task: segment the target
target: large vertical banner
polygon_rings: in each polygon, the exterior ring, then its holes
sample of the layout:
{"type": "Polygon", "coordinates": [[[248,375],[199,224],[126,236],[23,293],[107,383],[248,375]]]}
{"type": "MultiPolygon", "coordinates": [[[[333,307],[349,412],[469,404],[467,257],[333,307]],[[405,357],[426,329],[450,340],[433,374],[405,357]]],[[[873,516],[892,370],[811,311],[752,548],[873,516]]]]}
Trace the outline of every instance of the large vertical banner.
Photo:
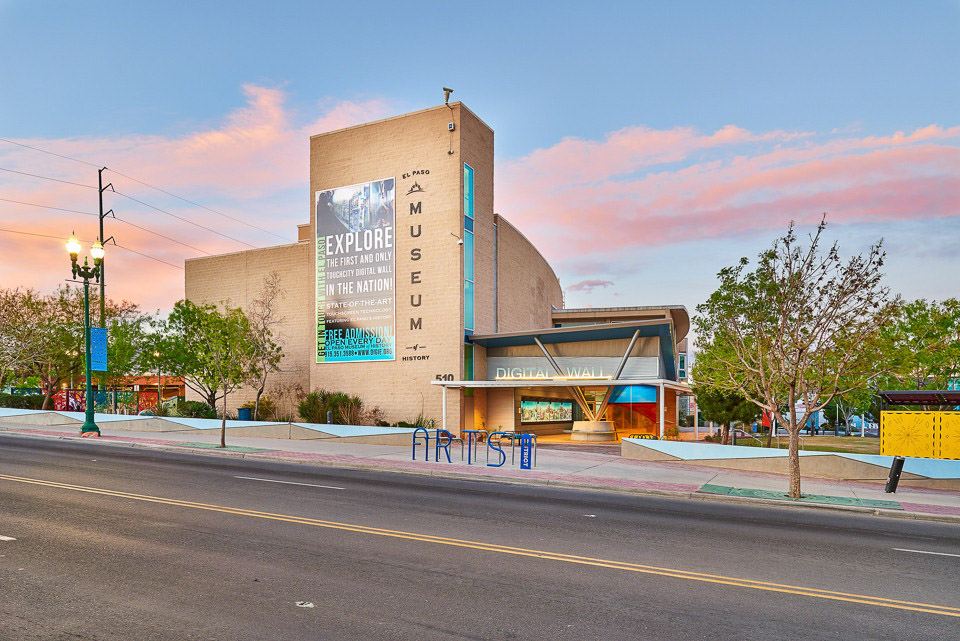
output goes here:
{"type": "Polygon", "coordinates": [[[317,363],[395,360],[395,179],[389,178],[365,183],[315,192],[316,231],[316,287],[317,363]]]}

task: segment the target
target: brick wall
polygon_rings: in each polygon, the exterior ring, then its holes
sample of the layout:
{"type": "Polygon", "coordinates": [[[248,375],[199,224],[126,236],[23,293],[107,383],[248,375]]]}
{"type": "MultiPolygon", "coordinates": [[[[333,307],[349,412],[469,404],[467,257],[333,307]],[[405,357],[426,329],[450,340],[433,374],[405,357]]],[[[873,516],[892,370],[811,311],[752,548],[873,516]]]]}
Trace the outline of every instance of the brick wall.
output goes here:
{"type": "MultiPolygon", "coordinates": [[[[280,285],[284,295],[278,302],[279,315],[283,322],[275,339],[283,346],[284,356],[280,364],[281,371],[268,378],[266,394],[277,398],[277,388],[298,385],[308,387],[309,348],[308,341],[312,334],[314,305],[312,296],[303,296],[313,288],[313,277],[309,262],[311,245],[304,243],[185,260],[185,298],[197,303],[209,303],[247,309],[249,303],[260,295],[264,279],[273,271],[280,273],[280,285]]],[[[228,396],[228,412],[233,412],[243,403],[254,400],[254,390],[244,387],[228,396]]],[[[285,413],[296,415],[295,405],[291,399],[279,408],[285,413]]],[[[204,400],[188,389],[186,397],[190,400],[204,400]]]]}
{"type": "Polygon", "coordinates": [[[498,307],[499,332],[521,331],[552,327],[552,306],[559,308],[563,306],[563,296],[559,281],[552,269],[535,247],[514,227],[502,217],[498,216],[498,307]]]}

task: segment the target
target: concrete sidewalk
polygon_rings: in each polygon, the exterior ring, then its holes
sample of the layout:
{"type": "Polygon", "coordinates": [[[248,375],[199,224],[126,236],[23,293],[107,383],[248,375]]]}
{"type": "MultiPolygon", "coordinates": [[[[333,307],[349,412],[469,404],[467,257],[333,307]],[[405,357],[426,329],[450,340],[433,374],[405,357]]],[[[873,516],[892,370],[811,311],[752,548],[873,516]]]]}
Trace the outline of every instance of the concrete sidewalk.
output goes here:
{"type": "MultiPolygon", "coordinates": [[[[531,470],[519,470],[519,446],[516,453],[516,465],[511,465],[511,451],[506,447],[507,462],[502,468],[486,466],[486,445],[481,443],[478,449],[479,460],[470,465],[461,461],[459,447],[450,447],[452,462],[435,462],[432,446],[429,463],[423,460],[423,446],[417,448],[418,461],[411,460],[411,446],[374,445],[339,442],[335,439],[293,440],[249,437],[227,439],[228,450],[219,450],[219,432],[166,433],[121,431],[105,428],[100,439],[82,439],[93,443],[159,448],[165,450],[342,467],[421,474],[454,478],[575,487],[658,494],[725,501],[746,501],[792,506],[796,505],[857,511],[888,516],[960,522],[960,492],[902,487],[894,494],[885,494],[883,482],[844,481],[804,478],[802,484],[805,499],[802,503],[783,498],[789,482],[785,475],[717,469],[704,466],[623,459],[616,449],[609,453],[540,447],[535,467],[531,470]]],[[[77,430],[68,427],[17,425],[0,426],[0,436],[78,439],[77,430]]],[[[491,461],[497,461],[497,453],[491,452],[491,461]]]]}

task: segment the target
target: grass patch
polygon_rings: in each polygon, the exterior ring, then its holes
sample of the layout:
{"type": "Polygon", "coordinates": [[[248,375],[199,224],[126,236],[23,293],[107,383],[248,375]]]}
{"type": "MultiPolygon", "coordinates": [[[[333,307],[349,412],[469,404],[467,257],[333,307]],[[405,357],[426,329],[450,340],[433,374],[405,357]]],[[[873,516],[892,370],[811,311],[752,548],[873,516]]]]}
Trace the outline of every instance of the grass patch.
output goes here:
{"type": "Polygon", "coordinates": [[[897,502],[884,500],[864,499],[853,497],[842,497],[807,494],[798,499],[791,499],[787,493],[768,490],[739,488],[706,484],[699,491],[700,493],[780,500],[796,502],[815,503],[837,505],[849,505],[865,507],[902,510],[903,508],[897,502]]]}
{"type": "MultiPolygon", "coordinates": [[[[873,438],[822,436],[803,436],[803,451],[812,451],[841,453],[880,454],[880,446],[879,439],[873,438]]],[[[762,444],[750,438],[738,437],[737,446],[760,447],[766,447],[766,436],[758,435],[762,444]]],[[[780,436],[780,449],[787,449],[789,438],[780,436]]],[[[772,449],[777,449],[777,440],[773,438],[772,449]]]]}

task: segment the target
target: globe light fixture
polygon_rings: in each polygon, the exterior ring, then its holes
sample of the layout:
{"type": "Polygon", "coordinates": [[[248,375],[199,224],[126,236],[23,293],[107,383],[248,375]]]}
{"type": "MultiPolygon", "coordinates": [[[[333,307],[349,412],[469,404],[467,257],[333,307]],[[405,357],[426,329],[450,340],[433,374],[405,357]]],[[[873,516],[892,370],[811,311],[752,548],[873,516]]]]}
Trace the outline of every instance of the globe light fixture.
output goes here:
{"type": "Polygon", "coordinates": [[[91,254],[94,258],[95,264],[99,264],[99,263],[103,258],[105,254],[104,248],[99,239],[98,239],[91,248],[91,254]]]}
{"type": "Polygon", "coordinates": [[[76,263],[81,247],[80,242],[73,233],[66,243],[66,247],[71,258],[72,262],[76,263]]]}

